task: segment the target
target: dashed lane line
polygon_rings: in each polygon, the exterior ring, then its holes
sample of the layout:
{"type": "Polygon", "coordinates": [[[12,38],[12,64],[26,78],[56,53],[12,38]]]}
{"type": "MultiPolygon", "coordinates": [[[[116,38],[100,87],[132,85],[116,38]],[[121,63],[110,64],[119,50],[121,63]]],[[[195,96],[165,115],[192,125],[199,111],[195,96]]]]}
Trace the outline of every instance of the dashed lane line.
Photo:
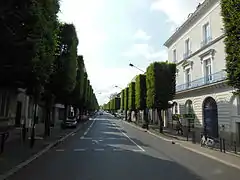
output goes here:
{"type": "Polygon", "coordinates": [[[104,151],[106,149],[94,149],[94,151],[104,151]]]}
{"type": "Polygon", "coordinates": [[[56,152],[64,152],[66,150],[62,149],[56,149],[56,152]]]}
{"type": "MultiPolygon", "coordinates": [[[[119,128],[115,126],[116,128],[117,129],[126,137],[135,145],[143,152],[145,152],[145,150],[139,145],[134,141],[125,133],[120,129],[119,128]]],[[[114,124],[113,123],[113,125],[114,125],[114,124]]]]}
{"type": "Polygon", "coordinates": [[[82,152],[88,150],[86,149],[75,149],[72,151],[78,152],[82,152]]]}

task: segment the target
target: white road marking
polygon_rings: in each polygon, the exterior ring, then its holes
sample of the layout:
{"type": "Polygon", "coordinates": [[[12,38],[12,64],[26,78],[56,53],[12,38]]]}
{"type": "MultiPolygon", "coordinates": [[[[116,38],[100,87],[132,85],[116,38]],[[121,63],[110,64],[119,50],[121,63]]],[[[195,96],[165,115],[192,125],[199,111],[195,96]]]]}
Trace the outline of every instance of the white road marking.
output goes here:
{"type": "Polygon", "coordinates": [[[80,138],[80,139],[91,140],[93,138],[89,137],[85,137],[83,136],[81,137],[80,138]]]}
{"type": "Polygon", "coordinates": [[[70,136],[73,136],[77,133],[74,133],[70,136]]]}
{"type": "Polygon", "coordinates": [[[104,151],[104,149],[94,149],[94,151],[104,151]]]}
{"type": "MultiPolygon", "coordinates": [[[[219,158],[214,156],[207,153],[202,152],[196,149],[189,147],[188,147],[180,142],[176,142],[176,141],[174,142],[183,148],[193,152],[209,158],[219,162],[226,165],[233,167],[240,170],[240,166],[234,163],[228,162],[219,158]]],[[[149,133],[151,135],[168,142],[172,142],[172,140],[170,139],[165,138],[161,136],[155,134],[149,131],[146,132],[149,133]]],[[[132,124],[125,121],[121,121],[124,122],[126,124],[127,124],[141,131],[142,131],[142,129],[132,124]]]]}
{"type": "Polygon", "coordinates": [[[145,152],[140,149],[133,149],[130,151],[139,152],[145,152]]]}
{"type": "Polygon", "coordinates": [[[134,144],[142,151],[145,152],[145,150],[139,145],[135,142],[125,133],[117,127],[115,126],[122,134],[126,137],[134,144]]]}
{"type": "Polygon", "coordinates": [[[92,127],[95,121],[95,118],[91,124],[84,133],[84,136],[86,136],[92,127]]]}
{"type": "Polygon", "coordinates": [[[92,140],[93,143],[98,144],[99,144],[98,140],[92,140]]]}
{"type": "Polygon", "coordinates": [[[77,152],[81,151],[79,152],[86,151],[86,149],[74,149],[73,151],[77,152]]]}
{"type": "Polygon", "coordinates": [[[62,152],[66,150],[63,149],[56,149],[56,152],[62,152]]]}
{"type": "Polygon", "coordinates": [[[123,149],[113,149],[113,151],[123,151],[123,149]]]}

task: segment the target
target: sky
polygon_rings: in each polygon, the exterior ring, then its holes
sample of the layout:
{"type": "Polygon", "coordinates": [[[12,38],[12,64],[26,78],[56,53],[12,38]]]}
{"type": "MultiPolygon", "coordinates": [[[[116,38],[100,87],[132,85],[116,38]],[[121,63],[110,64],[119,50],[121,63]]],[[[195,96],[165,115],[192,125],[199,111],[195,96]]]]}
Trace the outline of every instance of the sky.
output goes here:
{"type": "Polygon", "coordinates": [[[129,66],[129,62],[133,64],[144,71],[150,63],[157,61],[167,61],[167,50],[163,45],[166,40],[174,33],[175,29],[181,25],[187,18],[188,14],[194,12],[197,5],[204,0],[61,0],[61,11],[59,14],[59,19],[64,22],[71,23],[75,25],[79,41],[78,50],[78,55],[83,55],[85,64],[90,82],[98,99],[99,105],[109,101],[109,96],[113,93],[120,92],[122,88],[125,88],[135,76],[142,72],[129,66]]]}

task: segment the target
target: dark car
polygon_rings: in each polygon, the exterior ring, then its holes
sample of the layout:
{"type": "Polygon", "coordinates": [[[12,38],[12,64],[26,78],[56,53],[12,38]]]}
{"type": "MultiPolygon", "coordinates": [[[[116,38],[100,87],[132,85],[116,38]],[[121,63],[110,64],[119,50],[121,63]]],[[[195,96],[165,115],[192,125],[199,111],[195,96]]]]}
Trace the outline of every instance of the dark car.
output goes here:
{"type": "Polygon", "coordinates": [[[63,121],[61,125],[63,129],[64,128],[76,128],[77,126],[77,118],[75,117],[68,117],[66,121],[63,121]]]}

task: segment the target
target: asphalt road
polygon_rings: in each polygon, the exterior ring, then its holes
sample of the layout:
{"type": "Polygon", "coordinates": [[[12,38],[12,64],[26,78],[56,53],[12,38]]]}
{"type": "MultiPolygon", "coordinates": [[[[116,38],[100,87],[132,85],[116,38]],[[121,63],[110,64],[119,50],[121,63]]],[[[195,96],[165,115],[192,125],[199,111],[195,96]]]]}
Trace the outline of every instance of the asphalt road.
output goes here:
{"type": "Polygon", "coordinates": [[[240,170],[228,166],[203,156],[187,150],[178,145],[167,142],[135,128],[106,114],[104,114],[89,122],[83,130],[77,133],[61,144],[51,150],[21,170],[10,178],[10,180],[100,180],[236,180],[240,179],[240,170]]]}

